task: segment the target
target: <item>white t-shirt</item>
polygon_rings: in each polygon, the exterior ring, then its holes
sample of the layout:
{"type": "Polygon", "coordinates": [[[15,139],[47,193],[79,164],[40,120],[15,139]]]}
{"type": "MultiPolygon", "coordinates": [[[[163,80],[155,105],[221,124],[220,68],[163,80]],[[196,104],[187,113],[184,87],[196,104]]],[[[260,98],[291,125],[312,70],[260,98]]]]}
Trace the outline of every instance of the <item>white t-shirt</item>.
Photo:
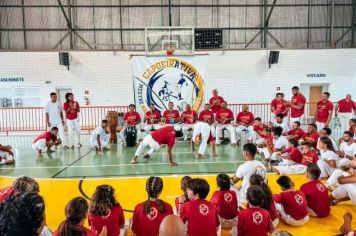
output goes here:
{"type": "Polygon", "coordinates": [[[353,157],[356,153],[356,143],[351,143],[353,144],[349,145],[345,142],[342,142],[340,145],[340,150],[346,153],[344,154],[347,155],[348,155],[353,157]]]}
{"type": "Polygon", "coordinates": [[[90,137],[90,141],[93,142],[95,142],[97,140],[97,136],[100,135],[100,139],[104,139],[104,136],[105,138],[108,134],[104,131],[106,130],[101,126],[98,126],[92,133],[90,137]]]}
{"type": "MultiPolygon", "coordinates": [[[[336,151],[340,150],[339,149],[335,141],[330,137],[327,137],[331,140],[334,150],[336,151]]],[[[318,148],[320,152],[319,146],[320,142],[320,136],[317,141],[317,150],[318,148]]]]}
{"type": "Polygon", "coordinates": [[[60,116],[60,115],[63,110],[62,106],[58,101],[54,103],[50,101],[50,103],[49,101],[45,107],[45,112],[48,113],[49,117],[49,122],[53,125],[61,124],[62,120],[60,116]]]}
{"type": "Polygon", "coordinates": [[[286,150],[288,147],[288,139],[284,136],[280,136],[277,140],[273,140],[274,147],[278,149],[282,149],[284,147],[286,150]]]}
{"type": "Polygon", "coordinates": [[[274,122],[274,126],[277,127],[281,127],[283,131],[281,132],[285,133],[289,131],[290,130],[288,125],[286,123],[282,122],[283,123],[277,123],[275,120],[274,122]]]}
{"type": "Polygon", "coordinates": [[[251,161],[247,161],[238,167],[235,176],[241,179],[241,186],[239,196],[243,198],[244,199],[238,200],[245,202],[246,200],[246,196],[247,190],[250,185],[250,177],[254,174],[258,174],[262,176],[265,180],[266,182],[266,168],[262,162],[255,160],[249,160],[251,161]]]}
{"type": "Polygon", "coordinates": [[[320,151],[320,158],[323,160],[328,161],[333,160],[338,161],[339,159],[339,158],[335,152],[328,150],[325,151],[321,150],[320,151]]]}

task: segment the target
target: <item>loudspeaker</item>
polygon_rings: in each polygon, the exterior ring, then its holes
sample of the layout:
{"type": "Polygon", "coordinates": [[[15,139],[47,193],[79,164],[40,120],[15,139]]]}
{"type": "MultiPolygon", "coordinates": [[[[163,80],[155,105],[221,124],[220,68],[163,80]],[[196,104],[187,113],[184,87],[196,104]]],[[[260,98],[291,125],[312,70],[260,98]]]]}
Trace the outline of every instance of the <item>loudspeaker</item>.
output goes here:
{"type": "Polygon", "coordinates": [[[68,52],[59,52],[59,61],[60,65],[68,66],[70,65],[69,54],[68,52]]]}
{"type": "Polygon", "coordinates": [[[220,29],[206,29],[201,28],[199,29],[195,29],[195,49],[218,49],[223,47],[223,31],[220,29]]]}
{"type": "Polygon", "coordinates": [[[269,67],[271,67],[271,64],[276,64],[278,63],[279,55],[279,51],[270,51],[269,56],[269,61],[268,59],[269,67]]]}

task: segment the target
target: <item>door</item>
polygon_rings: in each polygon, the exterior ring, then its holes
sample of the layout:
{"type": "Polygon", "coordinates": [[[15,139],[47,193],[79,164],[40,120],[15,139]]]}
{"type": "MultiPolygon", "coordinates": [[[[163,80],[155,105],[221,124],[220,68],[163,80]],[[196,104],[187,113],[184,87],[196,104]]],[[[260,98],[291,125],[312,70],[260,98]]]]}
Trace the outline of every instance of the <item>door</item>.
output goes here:
{"type": "Polygon", "coordinates": [[[316,106],[317,102],[318,102],[321,100],[323,88],[321,85],[316,85],[318,86],[311,85],[309,91],[309,116],[311,116],[313,117],[315,113],[317,108],[316,106]]]}
{"type": "Polygon", "coordinates": [[[73,89],[58,89],[57,92],[58,96],[58,100],[60,103],[60,104],[64,105],[63,104],[65,101],[65,94],[73,91],[71,90],[73,89]]]}

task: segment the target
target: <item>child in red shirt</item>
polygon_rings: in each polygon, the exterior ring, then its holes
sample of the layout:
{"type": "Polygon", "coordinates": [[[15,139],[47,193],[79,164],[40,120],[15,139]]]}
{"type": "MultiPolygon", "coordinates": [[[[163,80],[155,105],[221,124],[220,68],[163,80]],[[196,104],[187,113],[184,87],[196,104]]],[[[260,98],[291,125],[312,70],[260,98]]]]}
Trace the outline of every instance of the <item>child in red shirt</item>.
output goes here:
{"type": "Polygon", "coordinates": [[[103,227],[107,227],[107,236],[116,236],[120,234],[120,228],[124,228],[125,220],[122,208],[115,198],[115,191],[112,186],[108,185],[101,185],[97,187],[90,204],[90,208],[88,216],[88,221],[90,226],[93,231],[97,232],[101,232],[103,227]]]}
{"type": "Polygon", "coordinates": [[[303,150],[303,154],[301,164],[305,166],[306,166],[310,163],[317,163],[318,159],[318,156],[313,150],[312,144],[308,142],[306,142],[302,144],[303,150]]]}
{"type": "Polygon", "coordinates": [[[107,230],[104,226],[100,234],[84,227],[84,223],[87,217],[89,207],[87,201],[82,197],[77,197],[68,202],[65,208],[65,213],[66,219],[60,225],[58,229],[54,232],[53,236],[62,236],[75,235],[96,236],[107,235],[107,230]]]}
{"type": "Polygon", "coordinates": [[[236,192],[230,189],[231,185],[229,176],[225,174],[219,174],[217,177],[217,185],[221,190],[214,192],[210,201],[216,205],[220,219],[221,227],[224,229],[230,229],[236,227],[237,221],[236,221],[238,214],[238,204],[236,192]]]}
{"type": "Polygon", "coordinates": [[[330,212],[330,200],[328,194],[328,190],[325,185],[318,180],[320,176],[321,171],[317,164],[313,163],[309,163],[307,167],[307,177],[309,182],[302,185],[299,189],[305,194],[307,202],[308,210],[310,216],[319,217],[325,217],[329,216],[330,212]]]}
{"type": "Polygon", "coordinates": [[[276,203],[276,208],[284,222],[289,225],[294,226],[301,226],[308,222],[309,218],[306,199],[304,193],[300,190],[294,191],[294,184],[291,179],[287,176],[282,176],[278,178],[277,183],[281,188],[283,192],[274,195],[274,200],[276,203]]]}
{"type": "Polygon", "coordinates": [[[270,233],[272,233],[274,229],[271,220],[270,216],[267,210],[263,209],[262,207],[266,198],[266,194],[264,192],[258,185],[253,185],[248,188],[247,193],[248,208],[241,210],[239,215],[237,229],[238,233],[236,234],[239,236],[266,236],[270,233]]]}
{"type": "Polygon", "coordinates": [[[278,214],[276,209],[274,199],[273,201],[273,196],[272,192],[269,187],[265,182],[264,178],[261,175],[257,174],[253,174],[250,178],[250,184],[259,186],[264,192],[266,196],[266,198],[261,207],[265,209],[269,212],[270,218],[272,222],[273,227],[277,227],[277,226],[279,223],[278,214]]]}
{"type": "Polygon", "coordinates": [[[187,226],[187,234],[190,236],[217,236],[217,231],[220,224],[219,220],[218,211],[215,205],[209,201],[205,200],[208,194],[210,189],[209,185],[207,181],[203,179],[196,178],[189,181],[188,186],[187,193],[190,201],[185,203],[182,207],[180,217],[187,226]]]}
{"type": "Polygon", "coordinates": [[[139,204],[135,207],[132,219],[131,229],[133,233],[133,236],[157,236],[159,232],[159,228],[162,221],[167,215],[173,214],[173,210],[171,206],[167,203],[159,199],[159,197],[163,189],[163,180],[159,177],[155,177],[151,176],[146,183],[146,190],[148,195],[148,199],[144,202],[139,204]]]}
{"type": "Polygon", "coordinates": [[[190,176],[184,176],[181,180],[181,188],[182,194],[180,196],[176,197],[175,201],[176,211],[178,216],[180,215],[180,211],[183,204],[189,201],[189,199],[187,193],[188,181],[192,179],[190,176]]]}

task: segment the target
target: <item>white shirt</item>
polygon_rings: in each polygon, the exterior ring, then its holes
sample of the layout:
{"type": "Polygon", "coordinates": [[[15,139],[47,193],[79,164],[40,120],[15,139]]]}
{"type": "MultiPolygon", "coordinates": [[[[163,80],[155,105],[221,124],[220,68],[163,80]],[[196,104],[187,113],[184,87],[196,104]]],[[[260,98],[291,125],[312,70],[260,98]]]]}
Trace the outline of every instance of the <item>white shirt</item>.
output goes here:
{"type": "MultiPolygon", "coordinates": [[[[339,149],[335,141],[330,137],[327,137],[331,140],[334,150],[336,151],[340,150],[339,149]]],[[[320,140],[320,136],[317,141],[317,146],[316,146],[319,151],[321,151],[319,148],[320,140]]]]}
{"type": "Polygon", "coordinates": [[[283,123],[277,123],[275,120],[273,125],[276,127],[281,127],[283,131],[281,132],[284,133],[285,133],[289,131],[290,130],[288,125],[286,123],[282,122],[283,123]]]}
{"type": "Polygon", "coordinates": [[[278,149],[282,149],[284,147],[286,150],[288,147],[288,139],[284,136],[280,136],[277,140],[273,140],[274,146],[274,147],[278,149]]]}
{"type": "Polygon", "coordinates": [[[343,142],[340,145],[340,150],[344,152],[345,154],[346,155],[354,157],[354,156],[356,153],[356,143],[353,143],[350,145],[347,144],[349,143],[343,142]]]}
{"type": "Polygon", "coordinates": [[[323,160],[328,161],[333,160],[338,161],[339,159],[339,158],[335,152],[329,150],[323,151],[325,150],[320,150],[320,158],[323,160]]]}
{"type": "Polygon", "coordinates": [[[105,136],[106,137],[108,135],[105,131],[105,130],[102,126],[98,126],[92,133],[90,137],[90,141],[93,142],[95,142],[97,140],[97,136],[99,135],[101,140],[103,140],[105,136]]]}
{"type": "Polygon", "coordinates": [[[48,113],[49,117],[49,122],[53,125],[61,124],[62,120],[60,115],[63,110],[62,106],[58,101],[54,103],[50,101],[50,103],[49,101],[45,107],[45,112],[48,113]]]}

